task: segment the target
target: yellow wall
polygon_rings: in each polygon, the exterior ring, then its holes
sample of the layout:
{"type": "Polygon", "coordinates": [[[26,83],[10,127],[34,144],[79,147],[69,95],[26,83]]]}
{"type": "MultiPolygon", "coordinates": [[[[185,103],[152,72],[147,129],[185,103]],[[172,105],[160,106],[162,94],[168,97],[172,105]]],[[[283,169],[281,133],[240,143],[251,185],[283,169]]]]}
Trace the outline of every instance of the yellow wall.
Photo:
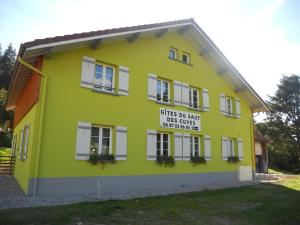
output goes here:
{"type": "Polygon", "coordinates": [[[18,181],[22,189],[27,193],[28,187],[29,178],[32,177],[32,167],[34,162],[35,154],[34,156],[36,145],[36,132],[34,132],[36,129],[35,124],[36,126],[36,117],[38,104],[35,104],[35,105],[18,124],[15,128],[14,131],[14,135],[17,135],[16,164],[15,168],[14,175],[18,181]],[[29,138],[27,156],[26,160],[21,160],[19,159],[20,151],[19,147],[20,139],[20,134],[21,128],[22,130],[27,123],[30,126],[29,131],[29,138]]]}
{"type": "MultiPolygon", "coordinates": [[[[42,138],[42,143],[40,167],[37,174],[38,177],[67,177],[72,176],[127,175],[197,173],[219,171],[235,171],[239,165],[251,165],[252,161],[251,118],[251,111],[241,97],[236,94],[206,60],[199,56],[197,48],[179,33],[168,33],[159,39],[154,36],[140,38],[130,45],[127,41],[104,43],[94,52],[89,47],[71,50],[52,54],[50,59],[43,62],[43,71],[48,75],[48,82],[42,138]],[[146,154],[147,140],[146,133],[147,129],[159,130],[173,132],[196,133],[171,129],[161,129],[159,123],[159,109],[164,106],[147,99],[148,81],[148,73],[152,73],[172,81],[176,80],[184,82],[196,87],[208,89],[210,98],[210,112],[200,112],[202,127],[201,135],[207,134],[211,137],[212,159],[207,164],[194,166],[189,162],[176,162],[175,167],[169,168],[156,165],[154,161],[146,161],[146,154]],[[126,126],[128,130],[128,137],[127,160],[118,162],[112,165],[108,164],[103,169],[101,165],[92,166],[88,162],[75,160],[77,121],[116,126],[126,126]],[[106,94],[93,92],[89,89],[80,87],[82,56],[87,56],[102,61],[118,65],[123,65],[130,68],[129,90],[129,96],[114,96],[106,94]],[[221,160],[221,136],[242,138],[244,147],[244,160],[238,164],[231,164],[221,160]],[[241,100],[242,118],[238,119],[228,118],[219,113],[219,93],[224,93],[232,97],[239,97],[241,100]],[[187,65],[168,59],[168,51],[170,46],[174,46],[181,51],[185,51],[191,54],[191,62],[193,66],[187,65]]],[[[180,106],[167,106],[167,108],[195,113],[196,112],[180,106]]],[[[171,152],[175,153],[172,145],[171,145],[171,152]]],[[[170,87],[173,89],[173,82],[170,87]]]]}

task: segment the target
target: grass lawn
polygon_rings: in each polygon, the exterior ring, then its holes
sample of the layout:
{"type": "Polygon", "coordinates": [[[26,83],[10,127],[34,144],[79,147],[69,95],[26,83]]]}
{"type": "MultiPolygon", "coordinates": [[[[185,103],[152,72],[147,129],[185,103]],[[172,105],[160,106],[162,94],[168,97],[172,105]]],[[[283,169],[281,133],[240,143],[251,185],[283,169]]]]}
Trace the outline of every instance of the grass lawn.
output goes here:
{"type": "Polygon", "coordinates": [[[300,181],[300,177],[296,177],[276,185],[268,184],[219,190],[213,190],[159,197],[154,197],[139,199],[119,201],[112,201],[89,203],[84,203],[62,206],[29,208],[21,209],[8,209],[0,210],[0,225],[6,225],[17,224],[15,225],[37,224],[41,225],[56,224],[62,225],[66,224],[70,225],[123,224],[147,224],[152,225],[163,224],[186,225],[190,224],[209,225],[252,225],[256,224],[261,225],[300,225],[300,193],[299,189],[300,181]]]}

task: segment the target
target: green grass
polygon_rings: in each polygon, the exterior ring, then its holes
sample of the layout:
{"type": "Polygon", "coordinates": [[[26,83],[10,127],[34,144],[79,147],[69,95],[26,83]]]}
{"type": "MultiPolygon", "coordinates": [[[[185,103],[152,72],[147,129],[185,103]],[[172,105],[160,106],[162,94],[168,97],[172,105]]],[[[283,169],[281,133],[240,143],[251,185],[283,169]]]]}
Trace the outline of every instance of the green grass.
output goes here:
{"type": "MultiPolygon", "coordinates": [[[[11,149],[9,148],[0,148],[0,156],[10,156],[11,154],[11,149]]],[[[8,159],[0,157],[0,161],[5,161],[8,159]]]]}
{"type": "Polygon", "coordinates": [[[296,176],[291,178],[286,178],[278,183],[279,184],[288,188],[296,190],[300,192],[300,176],[296,176]]]}
{"type": "Polygon", "coordinates": [[[188,225],[188,224],[209,225],[300,225],[300,191],[288,188],[290,184],[285,183],[286,186],[276,185],[262,185],[206,191],[160,197],[154,197],[139,199],[119,201],[112,201],[89,203],[84,203],[62,206],[44,207],[40,207],[20,209],[6,209],[0,210],[0,225],[20,225],[46,225],[50,224],[69,225],[85,224],[83,225],[106,224],[145,224],[154,225],[161,224],[188,225]]]}

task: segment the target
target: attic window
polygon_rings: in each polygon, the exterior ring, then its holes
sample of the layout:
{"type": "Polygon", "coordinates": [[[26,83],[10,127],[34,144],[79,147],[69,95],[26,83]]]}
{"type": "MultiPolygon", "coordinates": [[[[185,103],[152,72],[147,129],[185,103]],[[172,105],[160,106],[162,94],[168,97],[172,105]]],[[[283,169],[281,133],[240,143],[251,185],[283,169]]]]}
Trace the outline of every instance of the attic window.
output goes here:
{"type": "Polygon", "coordinates": [[[176,59],[177,57],[177,50],[173,48],[170,48],[169,51],[169,58],[172,59],[176,59]]]}
{"type": "Polygon", "coordinates": [[[182,62],[188,64],[190,63],[190,55],[187,53],[183,53],[182,58],[182,62]]]}

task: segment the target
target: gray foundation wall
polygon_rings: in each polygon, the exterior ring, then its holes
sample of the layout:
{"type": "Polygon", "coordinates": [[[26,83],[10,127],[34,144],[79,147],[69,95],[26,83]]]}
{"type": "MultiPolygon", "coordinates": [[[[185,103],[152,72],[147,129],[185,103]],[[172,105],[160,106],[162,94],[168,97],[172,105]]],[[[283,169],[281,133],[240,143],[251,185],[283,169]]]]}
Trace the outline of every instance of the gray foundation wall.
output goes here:
{"type": "Polygon", "coordinates": [[[143,196],[160,195],[181,192],[199,190],[206,188],[213,188],[233,186],[239,185],[237,174],[237,172],[212,172],[214,173],[191,174],[174,174],[154,175],[132,176],[107,176],[85,177],[73,177],[51,178],[46,178],[30,179],[28,195],[39,195],[43,196],[56,195],[94,195],[104,199],[118,199],[143,196]],[[36,182],[37,189],[34,191],[34,182],[36,182]]]}

